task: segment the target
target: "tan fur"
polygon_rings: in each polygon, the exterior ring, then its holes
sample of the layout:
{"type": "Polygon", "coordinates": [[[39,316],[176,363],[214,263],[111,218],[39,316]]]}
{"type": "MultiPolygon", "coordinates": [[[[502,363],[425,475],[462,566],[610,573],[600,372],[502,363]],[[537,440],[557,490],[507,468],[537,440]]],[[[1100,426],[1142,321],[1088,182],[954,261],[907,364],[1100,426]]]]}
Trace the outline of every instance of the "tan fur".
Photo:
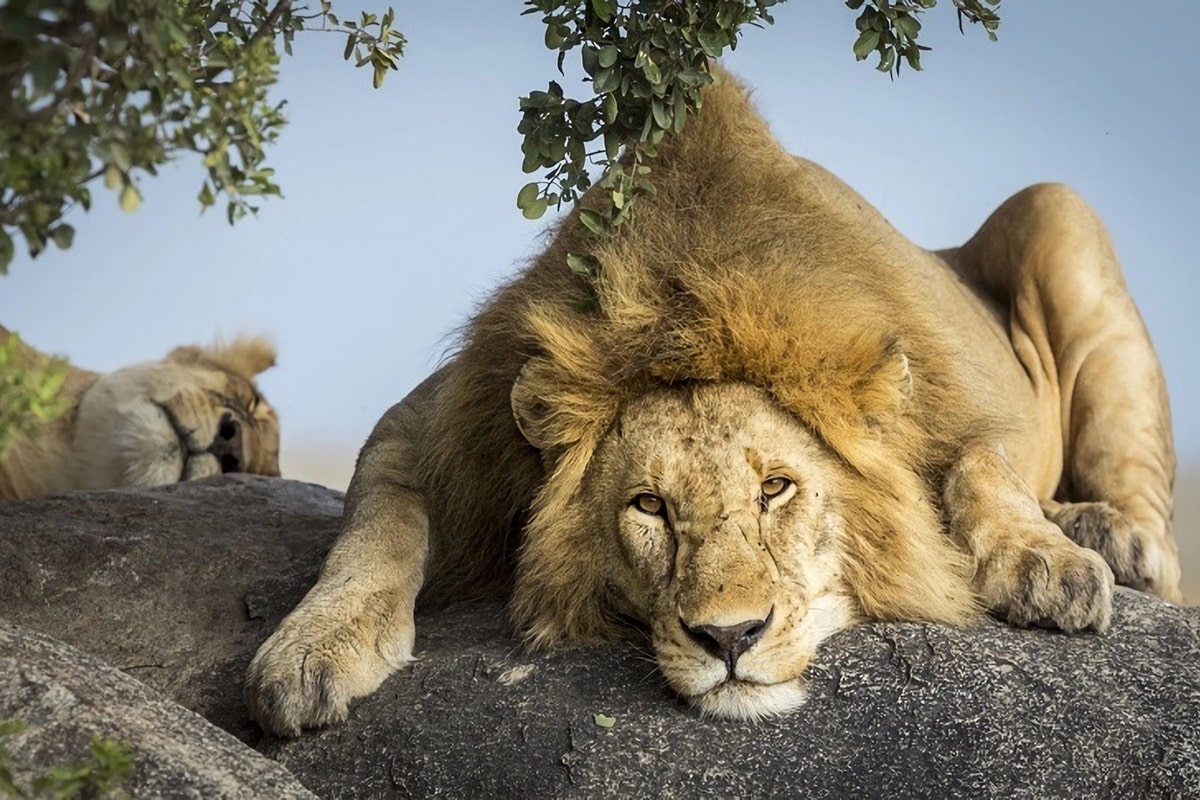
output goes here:
{"type": "MultiPolygon", "coordinates": [[[[233,471],[278,475],[279,428],[276,413],[254,386],[253,377],[275,363],[275,349],[266,339],[244,337],[206,347],[179,347],[162,360],[135,365],[102,375],[72,366],[61,394],[72,402],[68,412],[39,429],[33,439],[18,441],[0,460],[0,497],[21,499],[82,489],[159,485],[233,471]]],[[[35,360],[46,359],[44,355],[22,344],[23,353],[35,360]]],[[[0,327],[0,342],[11,334],[0,327]]]]}
{"type": "Polygon", "coordinates": [[[569,215],[545,253],[480,309],[448,364],[384,416],[363,451],[349,491],[343,531],[313,589],[258,652],[248,672],[247,703],[263,727],[283,735],[344,718],[350,703],[412,657],[414,601],[508,593],[515,627],[534,646],[606,640],[629,633],[624,621],[641,620],[671,685],[705,712],[750,718],[790,710],[803,700],[802,672],[825,635],[861,619],[923,620],[963,625],[984,608],[1014,623],[1101,630],[1109,624],[1113,576],[1173,599],[1180,574],[1169,523],[1174,460],[1162,372],[1124,285],[1103,226],[1070,189],[1034,186],[1005,203],[963,248],[933,254],[910,243],[853,191],[818,166],[784,153],[734,80],[706,90],[703,110],[680,137],[665,143],[652,169],[658,195],[640,204],[638,219],[608,239],[593,238],[569,215]],[[600,258],[599,312],[586,310],[587,286],[565,267],[567,253],[588,251],[600,258]]]}

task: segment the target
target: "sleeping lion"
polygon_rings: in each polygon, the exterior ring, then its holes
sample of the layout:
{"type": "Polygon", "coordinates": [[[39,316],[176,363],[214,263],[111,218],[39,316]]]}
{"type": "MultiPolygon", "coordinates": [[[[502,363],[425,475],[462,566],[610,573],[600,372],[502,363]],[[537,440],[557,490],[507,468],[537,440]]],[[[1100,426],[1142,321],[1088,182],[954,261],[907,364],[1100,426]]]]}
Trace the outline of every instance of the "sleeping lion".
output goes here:
{"type": "Polygon", "coordinates": [[[883,619],[966,625],[986,611],[1014,624],[1103,632],[1109,624],[1114,580],[1176,601],[1181,573],[1171,528],[1174,457],[1164,376],[1100,220],[1074,192],[1060,185],[1035,185],[1006,200],[963,247],[933,253],[911,244],[859,195],[819,166],[785,153],[736,82],[728,77],[706,91],[702,110],[680,136],[665,142],[652,169],[658,195],[640,202],[637,219],[608,238],[591,237],[572,213],[542,256],[494,295],[471,321],[453,358],[384,416],[365,445],[348,492],[342,531],[315,586],[259,650],[247,672],[249,710],[265,729],[283,736],[346,718],[348,706],[414,657],[414,603],[504,593],[517,631],[532,648],[645,635],[670,687],[705,714],[750,719],[792,711],[805,700],[804,674],[823,638],[858,622],[883,619]],[[591,252],[603,265],[594,289],[565,265],[569,252],[591,252]]]}
{"type": "MultiPolygon", "coordinates": [[[[163,360],[134,365],[104,375],[71,366],[61,393],[72,405],[58,418],[41,426],[33,439],[20,440],[0,458],[0,498],[22,499],[83,489],[162,485],[232,471],[278,476],[279,427],[276,413],[257,390],[253,378],[275,363],[275,349],[263,339],[240,338],[222,346],[176,348],[163,360]]],[[[28,362],[37,363],[48,357],[19,342],[18,346],[28,362]]],[[[11,333],[0,326],[0,344],[8,340],[11,333]]]]}

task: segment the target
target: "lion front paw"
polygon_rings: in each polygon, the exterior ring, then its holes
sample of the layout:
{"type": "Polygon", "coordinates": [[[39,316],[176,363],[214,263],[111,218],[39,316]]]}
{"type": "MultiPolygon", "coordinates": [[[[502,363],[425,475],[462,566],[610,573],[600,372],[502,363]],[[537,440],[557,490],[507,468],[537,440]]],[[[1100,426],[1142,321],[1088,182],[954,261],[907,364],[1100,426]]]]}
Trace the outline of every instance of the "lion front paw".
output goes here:
{"type": "Polygon", "coordinates": [[[1010,548],[1003,548],[981,566],[978,576],[985,590],[980,592],[991,610],[1012,624],[1054,627],[1070,633],[1090,629],[1101,633],[1108,628],[1111,619],[1114,578],[1111,569],[1098,554],[1059,537],[1059,541],[1023,542],[1010,548]]]}
{"type": "Polygon", "coordinates": [[[248,669],[244,695],[252,717],[267,731],[280,736],[297,736],[302,730],[345,721],[351,700],[370,694],[394,671],[412,659],[414,629],[412,621],[400,625],[393,614],[378,619],[366,614],[351,615],[340,609],[333,615],[305,609],[302,604],[258,650],[248,669]]]}
{"type": "Polygon", "coordinates": [[[1149,591],[1169,599],[1178,599],[1176,571],[1177,557],[1151,536],[1137,529],[1121,511],[1106,502],[1064,503],[1048,517],[1073,541],[1100,554],[1112,570],[1118,584],[1145,591],[1149,591]]]}

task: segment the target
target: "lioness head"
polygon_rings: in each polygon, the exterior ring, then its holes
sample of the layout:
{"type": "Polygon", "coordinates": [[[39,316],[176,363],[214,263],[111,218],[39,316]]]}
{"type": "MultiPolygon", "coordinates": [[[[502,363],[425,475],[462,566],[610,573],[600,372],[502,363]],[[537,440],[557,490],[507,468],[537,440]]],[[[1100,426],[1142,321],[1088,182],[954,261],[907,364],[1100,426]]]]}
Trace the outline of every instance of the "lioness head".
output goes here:
{"type": "Polygon", "coordinates": [[[79,487],[104,488],[125,485],[159,485],[230,472],[278,475],[279,426],[276,413],[255,387],[253,377],[275,363],[275,349],[261,339],[238,339],[227,345],[176,348],[163,360],[126,367],[100,377],[81,399],[77,412],[74,439],[79,487]]]}

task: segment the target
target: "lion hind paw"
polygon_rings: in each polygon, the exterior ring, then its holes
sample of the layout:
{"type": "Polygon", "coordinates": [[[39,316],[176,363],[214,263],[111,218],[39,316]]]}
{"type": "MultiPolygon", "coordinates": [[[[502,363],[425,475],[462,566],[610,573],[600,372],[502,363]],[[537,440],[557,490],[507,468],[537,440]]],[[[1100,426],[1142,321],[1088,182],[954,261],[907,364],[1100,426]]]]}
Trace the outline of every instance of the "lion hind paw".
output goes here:
{"type": "Polygon", "coordinates": [[[1051,627],[1070,633],[1089,630],[1105,632],[1111,623],[1114,576],[1107,563],[1097,553],[1064,541],[1059,547],[1030,547],[1018,556],[1007,560],[1009,568],[1001,579],[990,576],[991,597],[985,598],[993,612],[1015,625],[1051,627]]]}

